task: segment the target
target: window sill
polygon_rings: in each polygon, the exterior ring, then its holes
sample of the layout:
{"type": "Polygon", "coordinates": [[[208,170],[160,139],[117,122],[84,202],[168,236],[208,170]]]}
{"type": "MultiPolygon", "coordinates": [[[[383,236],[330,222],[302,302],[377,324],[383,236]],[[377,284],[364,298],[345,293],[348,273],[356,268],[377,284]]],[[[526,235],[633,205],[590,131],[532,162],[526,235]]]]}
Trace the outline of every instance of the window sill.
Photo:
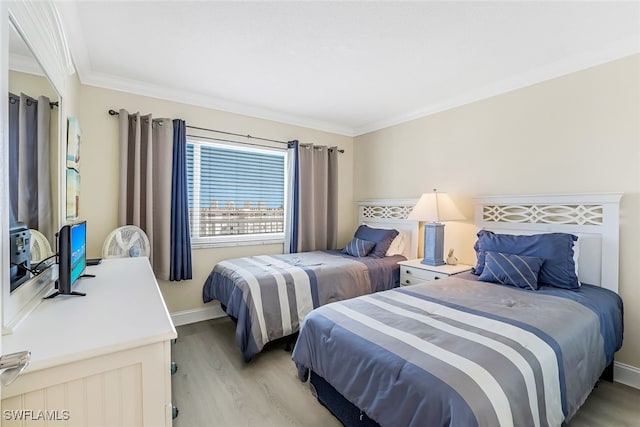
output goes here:
{"type": "Polygon", "coordinates": [[[256,238],[215,241],[208,239],[192,239],[191,248],[194,249],[220,248],[225,247],[252,246],[279,244],[284,244],[284,238],[280,237],[271,239],[262,237],[264,238],[256,238]]]}

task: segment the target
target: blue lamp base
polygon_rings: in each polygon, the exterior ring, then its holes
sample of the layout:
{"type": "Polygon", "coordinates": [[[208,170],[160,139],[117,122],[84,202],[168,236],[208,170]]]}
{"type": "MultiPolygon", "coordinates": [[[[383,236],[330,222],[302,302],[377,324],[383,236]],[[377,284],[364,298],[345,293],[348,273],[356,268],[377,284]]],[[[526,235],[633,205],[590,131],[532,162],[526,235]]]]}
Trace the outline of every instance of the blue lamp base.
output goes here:
{"type": "Polygon", "coordinates": [[[444,265],[444,224],[440,223],[426,223],[424,227],[424,258],[421,262],[422,264],[434,266],[444,265]]]}

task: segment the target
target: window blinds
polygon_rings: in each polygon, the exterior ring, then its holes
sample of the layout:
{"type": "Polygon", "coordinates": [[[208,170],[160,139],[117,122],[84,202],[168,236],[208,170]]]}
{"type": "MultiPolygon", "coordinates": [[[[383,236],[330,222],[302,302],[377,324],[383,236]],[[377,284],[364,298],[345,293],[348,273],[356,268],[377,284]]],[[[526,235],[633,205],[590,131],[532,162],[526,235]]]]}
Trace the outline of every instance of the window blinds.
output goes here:
{"type": "Polygon", "coordinates": [[[284,221],[285,154],[260,150],[239,149],[197,141],[187,141],[187,166],[189,198],[193,235],[202,237],[207,236],[282,232],[284,221]]]}

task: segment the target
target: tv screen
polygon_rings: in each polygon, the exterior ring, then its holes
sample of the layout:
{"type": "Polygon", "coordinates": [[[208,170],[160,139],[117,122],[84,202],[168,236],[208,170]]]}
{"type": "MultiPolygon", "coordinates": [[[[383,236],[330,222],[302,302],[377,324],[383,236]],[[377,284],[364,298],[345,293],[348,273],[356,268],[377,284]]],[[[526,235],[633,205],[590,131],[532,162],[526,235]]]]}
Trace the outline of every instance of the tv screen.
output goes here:
{"type": "Polygon", "coordinates": [[[86,267],[86,222],[82,222],[71,226],[70,251],[71,272],[70,276],[72,286],[82,274],[86,267]]]}
{"type": "Polygon", "coordinates": [[[72,294],[71,288],[84,273],[86,266],[86,222],[82,221],[63,226],[58,234],[58,247],[59,275],[57,287],[60,294],[72,294]]]}

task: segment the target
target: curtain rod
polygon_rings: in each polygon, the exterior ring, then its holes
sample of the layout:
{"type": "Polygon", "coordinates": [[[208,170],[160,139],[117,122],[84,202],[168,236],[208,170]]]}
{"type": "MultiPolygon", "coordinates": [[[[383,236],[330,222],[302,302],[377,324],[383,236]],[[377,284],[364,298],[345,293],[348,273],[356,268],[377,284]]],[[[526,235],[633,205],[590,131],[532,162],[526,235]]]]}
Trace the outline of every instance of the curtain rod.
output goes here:
{"type": "MultiPolygon", "coordinates": [[[[16,102],[20,100],[20,99],[17,95],[9,94],[9,102],[13,104],[16,102]]],[[[59,106],[59,101],[54,101],[56,102],[49,102],[49,105],[51,109],[52,109],[59,106]]],[[[27,105],[32,105],[30,104],[35,103],[39,102],[35,99],[27,99],[27,105]]]]}
{"type": "MultiPolygon", "coordinates": [[[[248,142],[237,141],[226,139],[211,137],[187,134],[186,136],[196,138],[215,141],[226,142],[234,143],[238,144],[254,146],[263,148],[266,146],[265,145],[248,142]]],[[[273,149],[282,150],[286,150],[285,146],[281,148],[276,147],[272,147],[273,149]]]]}
{"type": "MultiPolygon", "coordinates": [[[[249,139],[253,139],[277,143],[289,145],[289,142],[259,137],[253,136],[248,134],[246,135],[236,133],[217,130],[208,128],[186,125],[187,128],[229,135],[241,137],[245,137],[249,139]]],[[[216,140],[226,142],[231,142],[249,145],[257,146],[261,146],[261,145],[223,139],[218,138],[208,137],[193,135],[186,135],[188,136],[212,140],[216,140]]],[[[108,110],[109,115],[114,116],[119,115],[119,112],[112,109],[108,110]]],[[[343,148],[337,151],[340,153],[344,153],[343,148]]]]}

